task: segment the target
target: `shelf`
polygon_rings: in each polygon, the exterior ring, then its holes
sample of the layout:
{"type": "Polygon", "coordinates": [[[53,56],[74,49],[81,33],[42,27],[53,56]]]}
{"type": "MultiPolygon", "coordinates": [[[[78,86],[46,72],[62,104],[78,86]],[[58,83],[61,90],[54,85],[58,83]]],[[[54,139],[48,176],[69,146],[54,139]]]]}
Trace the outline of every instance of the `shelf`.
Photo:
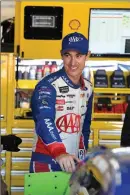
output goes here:
{"type": "Polygon", "coordinates": [[[97,129],[101,128],[99,129],[102,130],[121,130],[123,125],[123,121],[118,121],[114,120],[116,121],[112,121],[104,120],[106,121],[100,120],[101,121],[92,120],[91,127],[92,130],[97,129]]]}
{"type": "Polygon", "coordinates": [[[122,114],[114,113],[94,113],[93,116],[93,118],[102,119],[122,119],[123,112],[122,114]]]}
{"type": "Polygon", "coordinates": [[[5,121],[0,121],[1,125],[1,128],[6,128],[7,124],[5,121]]]}
{"type": "Polygon", "coordinates": [[[35,126],[34,121],[29,119],[29,120],[24,119],[26,120],[22,119],[15,119],[13,122],[13,128],[33,128],[33,130],[35,126]]]}
{"type": "Polygon", "coordinates": [[[39,81],[40,80],[18,80],[18,83],[15,83],[15,87],[22,89],[34,89],[36,85],[39,81]]]}
{"type": "Polygon", "coordinates": [[[116,94],[114,93],[123,94],[130,94],[130,88],[94,88],[94,93],[102,93],[106,94],[111,93],[111,94],[113,93],[116,94]]]}

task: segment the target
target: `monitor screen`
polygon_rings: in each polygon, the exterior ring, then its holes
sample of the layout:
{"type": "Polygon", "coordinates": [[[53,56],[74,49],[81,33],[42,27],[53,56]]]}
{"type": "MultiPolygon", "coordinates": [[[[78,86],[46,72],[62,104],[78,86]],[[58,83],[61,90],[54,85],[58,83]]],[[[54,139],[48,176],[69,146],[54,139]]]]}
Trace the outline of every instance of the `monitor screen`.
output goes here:
{"type": "Polygon", "coordinates": [[[91,56],[94,57],[130,57],[130,9],[90,9],[89,33],[89,49],[91,52],[91,56]]]}

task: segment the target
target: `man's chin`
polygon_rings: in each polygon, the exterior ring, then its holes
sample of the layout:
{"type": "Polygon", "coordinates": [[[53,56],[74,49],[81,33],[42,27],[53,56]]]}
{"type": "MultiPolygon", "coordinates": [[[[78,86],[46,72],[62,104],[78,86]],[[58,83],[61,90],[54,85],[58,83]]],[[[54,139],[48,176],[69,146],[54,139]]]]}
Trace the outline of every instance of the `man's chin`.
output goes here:
{"type": "Polygon", "coordinates": [[[74,78],[78,78],[80,76],[78,74],[73,73],[69,74],[69,75],[74,78]]]}
{"type": "Polygon", "coordinates": [[[74,69],[68,68],[67,70],[66,68],[66,72],[68,75],[77,76],[81,73],[80,72],[79,69],[74,69]]]}
{"type": "Polygon", "coordinates": [[[71,72],[70,75],[74,77],[80,77],[82,74],[83,73],[75,72],[71,72]]]}

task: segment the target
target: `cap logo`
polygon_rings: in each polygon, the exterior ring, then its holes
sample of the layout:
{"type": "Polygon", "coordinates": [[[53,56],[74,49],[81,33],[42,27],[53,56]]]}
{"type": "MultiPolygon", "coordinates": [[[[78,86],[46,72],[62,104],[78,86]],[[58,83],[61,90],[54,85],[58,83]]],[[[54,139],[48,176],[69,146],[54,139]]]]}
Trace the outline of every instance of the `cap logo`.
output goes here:
{"type": "Polygon", "coordinates": [[[69,44],[76,42],[79,42],[83,40],[83,39],[84,38],[80,37],[73,36],[69,38],[69,44]]]}

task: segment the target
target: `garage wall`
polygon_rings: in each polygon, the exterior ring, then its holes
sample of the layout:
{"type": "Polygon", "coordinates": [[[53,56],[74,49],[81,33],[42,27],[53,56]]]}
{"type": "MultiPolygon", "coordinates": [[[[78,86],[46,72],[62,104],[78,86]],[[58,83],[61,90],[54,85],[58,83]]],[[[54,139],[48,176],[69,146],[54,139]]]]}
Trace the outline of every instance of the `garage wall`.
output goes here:
{"type": "Polygon", "coordinates": [[[8,1],[4,0],[2,0],[1,3],[1,21],[2,21],[15,16],[15,1],[13,0],[8,1]]]}

